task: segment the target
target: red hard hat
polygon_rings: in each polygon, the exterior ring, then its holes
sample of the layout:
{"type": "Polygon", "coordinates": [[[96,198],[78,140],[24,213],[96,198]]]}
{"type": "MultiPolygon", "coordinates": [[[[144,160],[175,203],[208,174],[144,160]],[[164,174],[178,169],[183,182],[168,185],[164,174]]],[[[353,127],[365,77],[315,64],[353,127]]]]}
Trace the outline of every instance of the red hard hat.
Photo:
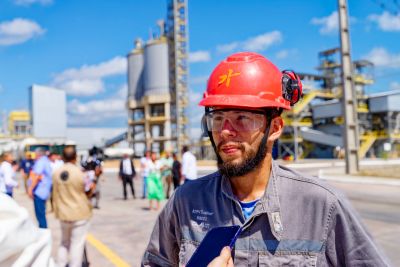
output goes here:
{"type": "Polygon", "coordinates": [[[207,107],[218,106],[234,107],[257,108],[277,108],[290,109],[290,102],[283,97],[282,90],[282,74],[280,70],[266,58],[259,54],[250,52],[242,52],[231,55],[217,66],[212,73],[208,81],[207,88],[199,105],[207,107]]]}

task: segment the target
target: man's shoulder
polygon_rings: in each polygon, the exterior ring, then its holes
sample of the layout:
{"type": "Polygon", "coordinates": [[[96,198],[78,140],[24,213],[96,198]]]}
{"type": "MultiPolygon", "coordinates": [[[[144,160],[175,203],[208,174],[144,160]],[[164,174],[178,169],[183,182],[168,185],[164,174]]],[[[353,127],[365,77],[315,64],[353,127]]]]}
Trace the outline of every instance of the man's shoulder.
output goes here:
{"type": "Polygon", "coordinates": [[[281,165],[277,165],[277,168],[275,169],[277,176],[281,179],[281,183],[280,181],[282,191],[290,192],[295,191],[299,194],[304,194],[310,197],[312,196],[316,197],[320,196],[325,198],[327,197],[335,199],[339,198],[341,194],[335,189],[324,181],[315,176],[314,176],[300,172],[292,168],[281,165]]]}
{"type": "Polygon", "coordinates": [[[210,192],[209,190],[215,189],[220,183],[221,176],[219,172],[218,171],[213,173],[212,173],[202,177],[192,180],[191,181],[180,186],[178,189],[180,192],[180,194],[188,195],[194,193],[199,193],[210,192]]]}
{"type": "Polygon", "coordinates": [[[81,169],[76,165],[74,164],[67,163],[65,164],[64,164],[59,168],[55,171],[59,173],[61,172],[66,171],[77,173],[83,173],[81,169]]]}

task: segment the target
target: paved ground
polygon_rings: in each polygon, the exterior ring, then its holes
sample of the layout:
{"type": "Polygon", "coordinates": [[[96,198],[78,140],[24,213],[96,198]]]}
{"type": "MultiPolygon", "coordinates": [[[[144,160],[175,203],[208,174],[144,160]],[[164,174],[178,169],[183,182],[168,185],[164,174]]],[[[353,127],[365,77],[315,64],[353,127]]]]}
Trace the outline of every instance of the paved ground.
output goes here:
{"type": "MultiPolygon", "coordinates": [[[[140,261],[153,226],[159,212],[147,210],[148,204],[148,200],[136,199],[131,198],[125,202],[122,198],[122,187],[115,175],[110,174],[106,174],[102,182],[102,198],[100,204],[100,209],[94,211],[94,215],[92,219],[90,232],[96,240],[108,247],[113,253],[107,253],[107,251],[100,251],[94,247],[91,243],[87,244],[88,256],[92,267],[125,266],[140,266],[140,261]]],[[[53,235],[53,254],[55,257],[60,238],[60,229],[58,221],[54,217],[54,213],[48,213],[48,223],[53,235]]],[[[16,194],[16,201],[20,204],[28,209],[34,219],[33,205],[28,197],[18,188],[16,194]]],[[[135,188],[139,189],[141,184],[139,181],[135,181],[135,188]]]]}
{"type": "MultiPolygon", "coordinates": [[[[102,192],[101,209],[94,211],[87,248],[91,266],[97,267],[120,266],[140,266],[140,260],[157,216],[159,212],[147,210],[148,201],[140,199],[130,199],[125,202],[122,198],[122,187],[115,174],[107,173],[102,182],[102,192]]],[[[346,183],[334,183],[334,185],[344,191],[350,198],[353,204],[360,214],[364,222],[378,242],[392,261],[394,266],[400,266],[400,256],[398,252],[398,246],[400,238],[400,187],[392,186],[346,183]]],[[[56,255],[56,247],[59,242],[59,225],[53,214],[49,212],[48,217],[49,226],[53,234],[53,255],[56,255]]],[[[31,202],[19,188],[16,193],[16,200],[30,211],[34,219],[31,202]]],[[[135,186],[138,196],[141,196],[141,181],[135,180],[135,186]]],[[[311,173],[319,173],[313,167],[305,170],[311,173]]],[[[208,171],[202,171],[203,175],[208,171]]]]}

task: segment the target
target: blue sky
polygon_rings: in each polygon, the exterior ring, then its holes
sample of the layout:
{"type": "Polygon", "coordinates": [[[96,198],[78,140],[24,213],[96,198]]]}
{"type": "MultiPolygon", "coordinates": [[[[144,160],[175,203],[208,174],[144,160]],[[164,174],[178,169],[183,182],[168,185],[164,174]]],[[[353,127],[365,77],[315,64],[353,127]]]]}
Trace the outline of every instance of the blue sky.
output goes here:
{"type": "MultiPolygon", "coordinates": [[[[33,83],[52,86],[65,90],[68,95],[68,122],[70,126],[124,127],[127,121],[125,108],[126,88],[126,55],[133,47],[133,40],[138,37],[148,41],[150,30],[156,31],[156,20],[166,18],[166,0],[131,1],[125,0],[84,0],[0,0],[0,111],[7,111],[18,109],[28,109],[28,87],[33,83]]],[[[250,50],[262,53],[282,69],[292,69],[302,72],[317,73],[318,51],[339,46],[337,27],[337,0],[281,1],[189,0],[190,97],[191,105],[187,112],[191,120],[192,134],[198,135],[201,110],[197,104],[204,90],[207,77],[217,63],[232,52],[250,50]]],[[[374,62],[376,83],[368,88],[368,92],[400,90],[400,16],[395,14],[400,8],[395,0],[350,0],[352,60],[365,58],[374,62]]]]}

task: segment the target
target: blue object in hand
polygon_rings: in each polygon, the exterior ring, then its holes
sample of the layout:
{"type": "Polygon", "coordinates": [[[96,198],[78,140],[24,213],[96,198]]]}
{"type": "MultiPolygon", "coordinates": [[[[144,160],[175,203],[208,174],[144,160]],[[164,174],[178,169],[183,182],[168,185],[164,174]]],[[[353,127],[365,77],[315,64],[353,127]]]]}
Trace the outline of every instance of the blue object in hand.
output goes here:
{"type": "Polygon", "coordinates": [[[221,251],[225,246],[233,247],[237,238],[241,232],[241,227],[237,225],[232,226],[216,227],[208,232],[190,259],[186,266],[187,267],[206,267],[214,258],[218,257],[221,251]]]}

